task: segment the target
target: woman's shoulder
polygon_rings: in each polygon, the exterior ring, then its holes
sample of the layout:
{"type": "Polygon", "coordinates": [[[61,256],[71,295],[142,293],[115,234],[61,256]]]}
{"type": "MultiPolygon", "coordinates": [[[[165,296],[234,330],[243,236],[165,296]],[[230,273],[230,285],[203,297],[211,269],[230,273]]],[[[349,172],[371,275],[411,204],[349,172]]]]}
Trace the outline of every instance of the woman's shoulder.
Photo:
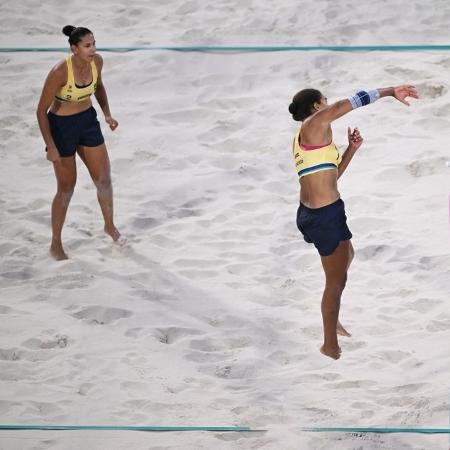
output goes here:
{"type": "Polygon", "coordinates": [[[55,79],[62,80],[66,81],[68,72],[67,67],[67,59],[63,59],[56,63],[50,71],[49,76],[55,79]]]}
{"type": "Polygon", "coordinates": [[[299,143],[302,142],[306,145],[323,145],[324,142],[333,142],[333,134],[331,126],[328,124],[324,127],[320,121],[316,121],[314,117],[318,114],[315,113],[303,121],[298,133],[298,137],[299,143]]]}
{"type": "Polygon", "coordinates": [[[70,56],[69,56],[57,62],[54,66],[52,70],[56,71],[67,72],[67,61],[70,56]]]}

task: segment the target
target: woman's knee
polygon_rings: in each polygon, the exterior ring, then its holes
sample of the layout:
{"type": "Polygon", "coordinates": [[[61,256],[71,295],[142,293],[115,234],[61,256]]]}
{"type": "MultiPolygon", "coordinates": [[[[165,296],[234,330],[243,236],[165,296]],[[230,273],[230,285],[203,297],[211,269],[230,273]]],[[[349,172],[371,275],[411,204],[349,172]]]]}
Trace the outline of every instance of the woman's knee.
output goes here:
{"type": "Polygon", "coordinates": [[[59,182],[58,185],[58,194],[64,197],[68,197],[68,198],[72,197],[74,190],[76,182],[75,179],[74,181],[64,182],[59,182]]]}
{"type": "Polygon", "coordinates": [[[326,288],[329,289],[333,290],[335,292],[341,293],[345,288],[347,280],[347,273],[345,273],[340,276],[336,277],[334,277],[331,279],[327,279],[326,284],[326,288]]]}
{"type": "Polygon", "coordinates": [[[101,176],[95,179],[94,178],[94,183],[98,191],[101,192],[107,191],[111,189],[112,181],[111,183],[111,178],[108,173],[108,175],[101,176]]]}
{"type": "Polygon", "coordinates": [[[68,205],[72,197],[74,190],[75,184],[58,184],[58,189],[56,194],[55,199],[59,199],[66,207],[68,205]]]}

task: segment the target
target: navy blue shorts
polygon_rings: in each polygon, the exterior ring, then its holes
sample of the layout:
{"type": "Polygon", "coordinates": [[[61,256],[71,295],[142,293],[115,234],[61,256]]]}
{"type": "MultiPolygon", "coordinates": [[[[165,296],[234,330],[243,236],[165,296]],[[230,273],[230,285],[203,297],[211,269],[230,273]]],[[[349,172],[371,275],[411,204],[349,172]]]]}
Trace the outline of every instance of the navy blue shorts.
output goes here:
{"type": "Polygon", "coordinates": [[[306,242],[314,244],[321,256],[328,256],[332,254],[338,246],[341,241],[349,240],[352,238],[352,234],[348,227],[346,222],[345,207],[344,203],[340,198],[337,201],[329,205],[319,208],[313,209],[307,207],[301,203],[297,212],[297,225],[306,242]]]}
{"type": "Polygon", "coordinates": [[[75,155],[78,146],[95,147],[104,143],[104,138],[101,131],[97,116],[96,110],[92,106],[88,109],[76,114],[65,116],[55,114],[49,111],[47,114],[53,139],[61,157],[69,157],[75,155]]]}

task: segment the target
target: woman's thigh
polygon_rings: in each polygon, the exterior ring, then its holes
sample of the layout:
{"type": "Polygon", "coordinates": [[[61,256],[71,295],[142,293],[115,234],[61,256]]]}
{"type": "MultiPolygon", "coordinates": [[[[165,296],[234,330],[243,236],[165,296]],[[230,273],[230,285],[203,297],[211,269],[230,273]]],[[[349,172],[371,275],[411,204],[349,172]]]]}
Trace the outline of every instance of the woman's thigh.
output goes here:
{"type": "Polygon", "coordinates": [[[58,185],[58,189],[65,191],[69,191],[73,189],[76,183],[77,175],[75,156],[70,157],[62,157],[58,162],[53,164],[54,170],[56,177],[58,185]]]}
{"type": "Polygon", "coordinates": [[[332,254],[328,256],[321,256],[322,265],[325,272],[327,282],[334,281],[340,281],[345,278],[354,253],[352,244],[350,240],[340,241],[338,246],[332,254]]]}
{"type": "Polygon", "coordinates": [[[78,147],[77,151],[80,157],[88,169],[91,176],[94,181],[103,181],[110,176],[110,163],[108,154],[107,149],[105,143],[95,147],[86,147],[82,146],[78,147]]]}

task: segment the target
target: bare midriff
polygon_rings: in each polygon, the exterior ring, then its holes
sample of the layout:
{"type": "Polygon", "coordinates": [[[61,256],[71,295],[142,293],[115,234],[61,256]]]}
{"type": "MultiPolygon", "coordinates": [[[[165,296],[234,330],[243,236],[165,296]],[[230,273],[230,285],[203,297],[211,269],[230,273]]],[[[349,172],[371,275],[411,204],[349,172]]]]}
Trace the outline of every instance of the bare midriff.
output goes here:
{"type": "Polygon", "coordinates": [[[92,105],[91,99],[89,98],[79,102],[62,101],[55,98],[54,99],[50,107],[50,111],[54,114],[62,116],[66,116],[76,114],[84,111],[90,108],[92,105]]]}
{"type": "Polygon", "coordinates": [[[301,203],[310,208],[319,208],[333,203],[339,199],[340,195],[337,186],[337,169],[332,169],[328,170],[325,170],[300,177],[300,199],[301,203]]]}

